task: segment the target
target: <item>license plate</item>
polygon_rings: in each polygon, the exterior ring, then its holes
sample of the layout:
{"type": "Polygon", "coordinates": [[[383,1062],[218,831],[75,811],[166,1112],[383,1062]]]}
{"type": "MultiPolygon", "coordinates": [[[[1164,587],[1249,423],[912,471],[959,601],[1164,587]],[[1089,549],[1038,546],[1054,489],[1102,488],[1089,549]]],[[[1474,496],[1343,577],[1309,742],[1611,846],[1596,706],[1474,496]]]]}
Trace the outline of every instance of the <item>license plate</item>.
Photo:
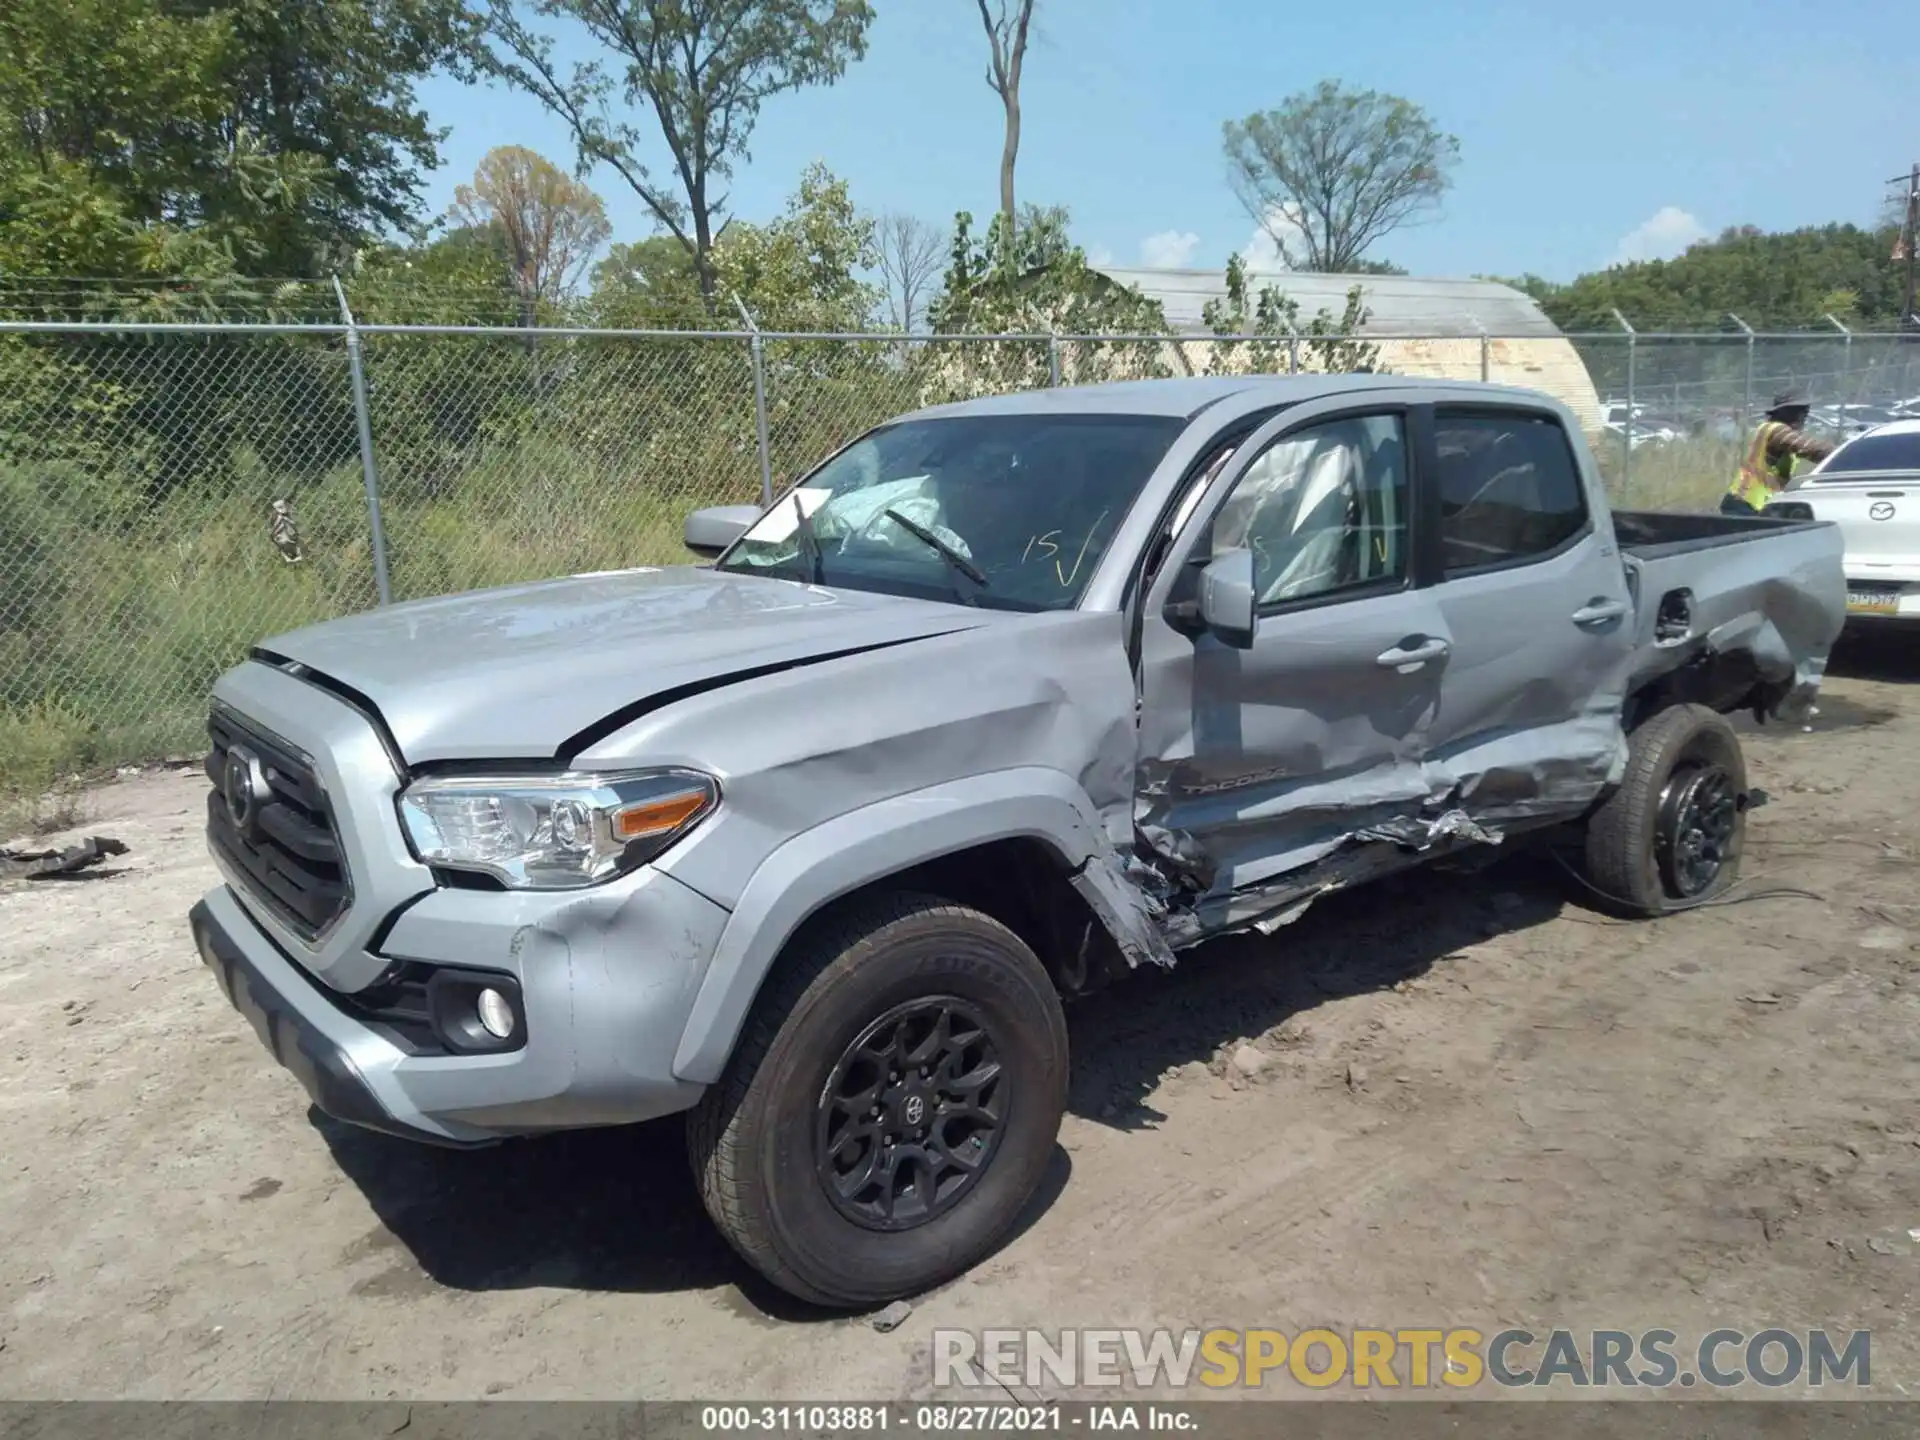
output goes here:
{"type": "Polygon", "coordinates": [[[1878,590],[1850,589],[1847,596],[1847,609],[1849,613],[1890,615],[1897,613],[1899,605],[1899,592],[1895,590],[1878,590]]]}

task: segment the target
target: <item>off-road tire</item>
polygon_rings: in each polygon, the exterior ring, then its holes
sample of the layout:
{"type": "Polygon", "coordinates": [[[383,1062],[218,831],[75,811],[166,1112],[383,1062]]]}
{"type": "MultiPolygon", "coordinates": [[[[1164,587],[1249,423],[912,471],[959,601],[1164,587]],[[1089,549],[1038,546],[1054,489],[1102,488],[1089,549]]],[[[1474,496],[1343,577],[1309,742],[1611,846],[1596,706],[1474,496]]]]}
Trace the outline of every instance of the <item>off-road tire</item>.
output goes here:
{"type": "Polygon", "coordinates": [[[1660,710],[1629,735],[1630,751],[1624,779],[1587,821],[1584,846],[1585,878],[1617,912],[1636,917],[1653,917],[1694,906],[1723,892],[1737,876],[1746,827],[1746,772],[1739,737],[1722,715],[1706,706],[1688,704],[1660,710]],[[1719,868],[1709,884],[1692,894],[1679,893],[1662,869],[1662,804],[1670,782],[1705,764],[1724,770],[1736,801],[1732,833],[1719,868]]]}
{"type": "Polygon", "coordinates": [[[839,1308],[862,1308],[917,1295],[967,1270],[1002,1242],[1038,1187],[1053,1154],[1068,1089],[1068,1038],[1059,998],[1041,962],[1013,932],[981,912],[924,894],[892,893],[855,903],[796,934],[754,1005],[723,1075],[688,1116],[688,1149],[698,1189],[710,1217],[736,1251],[776,1286],[808,1302],[839,1308]],[[864,1228],[837,1210],[816,1170],[816,1108],[841,1056],[867,1026],[894,1007],[922,996],[955,996],[978,1011],[991,1029],[1010,1089],[1000,1136],[979,1177],[950,1210],[906,1231],[886,1232],[864,1228]]]}

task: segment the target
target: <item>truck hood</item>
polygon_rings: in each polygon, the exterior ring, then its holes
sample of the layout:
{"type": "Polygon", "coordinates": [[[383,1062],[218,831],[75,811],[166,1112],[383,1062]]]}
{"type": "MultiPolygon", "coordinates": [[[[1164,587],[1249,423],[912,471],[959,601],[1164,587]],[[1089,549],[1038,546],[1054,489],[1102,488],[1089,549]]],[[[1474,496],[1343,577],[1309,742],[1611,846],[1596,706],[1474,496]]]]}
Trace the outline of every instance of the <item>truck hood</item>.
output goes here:
{"type": "Polygon", "coordinates": [[[406,603],[301,629],[263,643],[260,648],[346,687],[375,707],[408,764],[454,759],[569,758],[609,728],[671,700],[760,674],[977,627],[1009,614],[875,593],[817,587],[792,581],[679,567],[596,574],[406,603]]]}

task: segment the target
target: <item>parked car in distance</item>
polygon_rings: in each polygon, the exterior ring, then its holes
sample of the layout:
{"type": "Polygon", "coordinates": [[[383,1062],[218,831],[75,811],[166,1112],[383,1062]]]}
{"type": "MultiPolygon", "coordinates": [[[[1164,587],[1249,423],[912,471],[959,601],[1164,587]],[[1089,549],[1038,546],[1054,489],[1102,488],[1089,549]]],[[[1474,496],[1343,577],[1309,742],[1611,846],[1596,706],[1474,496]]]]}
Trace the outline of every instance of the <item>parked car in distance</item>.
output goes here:
{"type": "Polygon", "coordinates": [[[1768,514],[1788,519],[1832,521],[1843,536],[1848,621],[1909,626],[1920,624],[1920,418],[1883,423],[1848,440],[1765,508],[1768,514]]]}
{"type": "Polygon", "coordinates": [[[221,877],[189,917],[199,950],[228,997],[323,1112],[399,1136],[453,1146],[684,1114],[691,1167],[710,1217],[748,1264],[805,1300],[858,1307],[917,1293],[962,1272],[1005,1241],[1053,1160],[1069,1076],[1063,1002],[1231,930],[1275,933],[1322,893],[1550,834],[1565,839],[1589,886],[1626,914],[1654,917],[1715,900],[1736,876],[1751,796],[1732,714],[1795,715],[1814,697],[1846,598],[1835,527],[1773,518],[1613,511],[1572,411],[1534,391],[1397,377],[1333,374],[1172,379],[1018,393],[924,410],[856,436],[768,506],[702,510],[686,519],[686,547],[713,563],[574,577],[377,609],[265,641],[213,690],[207,835],[221,877]]]}

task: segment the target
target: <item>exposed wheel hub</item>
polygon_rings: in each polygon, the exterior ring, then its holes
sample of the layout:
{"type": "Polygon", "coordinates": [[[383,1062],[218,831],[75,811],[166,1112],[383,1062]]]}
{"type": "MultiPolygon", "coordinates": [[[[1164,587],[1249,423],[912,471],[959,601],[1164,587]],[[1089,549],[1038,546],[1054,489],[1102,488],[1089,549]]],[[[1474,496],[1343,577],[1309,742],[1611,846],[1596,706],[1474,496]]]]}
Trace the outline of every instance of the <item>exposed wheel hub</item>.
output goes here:
{"type": "Polygon", "coordinates": [[[816,1170],[830,1200],[844,1216],[870,1229],[907,1230],[945,1213],[973,1188],[993,1155],[1004,1124],[1008,1099],[998,1048],[977,1010],[955,997],[928,997],[897,1006],[866,1027],[841,1056],[822,1091],[816,1114],[816,1170]]]}
{"type": "Polygon", "coordinates": [[[1726,769],[1716,764],[1704,764],[1677,771],[1669,778],[1661,794],[1655,840],[1656,856],[1668,892],[1684,899],[1701,895],[1711,887],[1729,861],[1740,814],[1740,798],[1726,769]]]}

